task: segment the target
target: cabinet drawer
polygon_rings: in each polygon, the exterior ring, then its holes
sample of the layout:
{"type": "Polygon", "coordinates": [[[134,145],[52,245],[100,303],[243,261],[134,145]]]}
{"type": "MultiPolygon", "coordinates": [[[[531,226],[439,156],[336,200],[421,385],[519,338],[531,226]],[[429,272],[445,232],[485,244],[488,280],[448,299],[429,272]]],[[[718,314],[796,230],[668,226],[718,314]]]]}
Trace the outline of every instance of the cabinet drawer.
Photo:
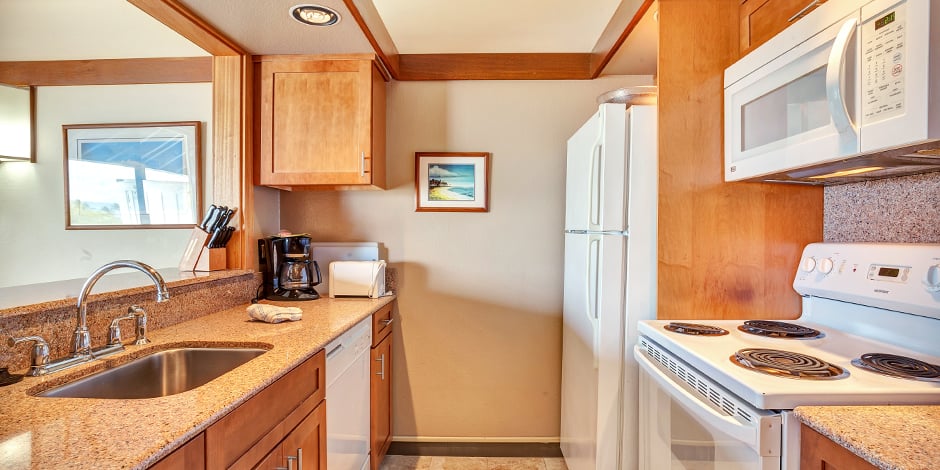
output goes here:
{"type": "Polygon", "coordinates": [[[280,440],[283,436],[267,435],[278,426],[302,403],[317,403],[324,398],[326,382],[325,375],[325,352],[321,351],[297,367],[244,403],[206,430],[206,467],[210,469],[228,468],[257,443],[262,438],[280,440]]]}
{"type": "Polygon", "coordinates": [[[372,315],[372,347],[374,347],[380,343],[392,330],[392,304],[390,303],[383,307],[372,315]]]}

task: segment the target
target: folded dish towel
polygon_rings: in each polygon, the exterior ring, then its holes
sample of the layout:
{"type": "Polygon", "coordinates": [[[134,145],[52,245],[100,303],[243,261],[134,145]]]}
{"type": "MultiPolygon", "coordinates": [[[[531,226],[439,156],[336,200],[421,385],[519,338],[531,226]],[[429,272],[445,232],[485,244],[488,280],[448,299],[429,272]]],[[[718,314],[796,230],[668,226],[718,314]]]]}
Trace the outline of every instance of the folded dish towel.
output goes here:
{"type": "Polygon", "coordinates": [[[295,307],[281,307],[273,305],[263,304],[252,304],[247,308],[247,312],[250,318],[254,320],[270,323],[278,323],[286,321],[297,321],[302,319],[302,309],[295,307]]]}

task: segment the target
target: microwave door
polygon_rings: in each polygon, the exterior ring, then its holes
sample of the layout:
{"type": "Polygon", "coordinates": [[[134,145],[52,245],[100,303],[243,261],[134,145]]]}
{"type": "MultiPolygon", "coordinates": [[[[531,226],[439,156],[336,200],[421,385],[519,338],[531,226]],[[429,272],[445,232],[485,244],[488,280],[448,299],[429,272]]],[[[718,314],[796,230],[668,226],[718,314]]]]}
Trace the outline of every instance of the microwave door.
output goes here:
{"type": "Polygon", "coordinates": [[[857,30],[858,12],[833,23],[823,31],[762,65],[758,63],[748,67],[747,60],[765,60],[765,56],[750,54],[736,64],[736,69],[751,71],[728,85],[725,91],[725,125],[726,144],[725,179],[729,181],[748,179],[806,165],[815,161],[822,153],[836,158],[857,153],[859,149],[856,113],[858,106],[854,97],[857,77],[857,30]]]}

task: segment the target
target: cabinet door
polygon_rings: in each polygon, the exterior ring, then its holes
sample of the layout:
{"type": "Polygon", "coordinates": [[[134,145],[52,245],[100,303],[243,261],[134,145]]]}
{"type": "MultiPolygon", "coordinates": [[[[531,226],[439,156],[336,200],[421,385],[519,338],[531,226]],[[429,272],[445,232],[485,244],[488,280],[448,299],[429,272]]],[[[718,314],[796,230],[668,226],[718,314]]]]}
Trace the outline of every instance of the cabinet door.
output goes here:
{"type": "Polygon", "coordinates": [[[326,425],[325,402],[322,402],[288,434],[280,444],[269,453],[253,468],[259,470],[291,469],[322,470],[326,469],[326,436],[325,429],[326,425]]]}
{"type": "Polygon", "coordinates": [[[324,401],[320,403],[285,439],[281,445],[285,465],[290,457],[298,458],[301,465],[288,466],[288,468],[319,469],[326,470],[326,405],[324,401]]]}
{"type": "Polygon", "coordinates": [[[371,353],[373,368],[371,383],[371,470],[378,470],[391,442],[391,427],[392,421],[391,398],[391,378],[392,362],[391,357],[392,335],[388,334],[378,345],[373,348],[371,353]]]}
{"type": "Polygon", "coordinates": [[[148,468],[151,470],[200,470],[205,468],[205,434],[201,433],[194,438],[153,465],[148,468]]]}
{"type": "Polygon", "coordinates": [[[815,8],[815,6],[824,2],[814,2],[814,0],[747,0],[741,4],[740,11],[741,26],[740,33],[740,49],[742,55],[762,44],[815,8]],[[802,13],[799,17],[793,18],[797,13],[802,13]]]}
{"type": "Polygon", "coordinates": [[[302,60],[274,59],[260,62],[257,77],[260,86],[258,115],[259,129],[258,176],[260,184],[277,186],[334,185],[372,185],[373,159],[372,135],[373,87],[373,66],[370,60],[302,60]]]}
{"type": "Polygon", "coordinates": [[[873,470],[877,468],[850,451],[834,442],[806,425],[801,425],[801,445],[800,468],[808,470],[873,470]]]}

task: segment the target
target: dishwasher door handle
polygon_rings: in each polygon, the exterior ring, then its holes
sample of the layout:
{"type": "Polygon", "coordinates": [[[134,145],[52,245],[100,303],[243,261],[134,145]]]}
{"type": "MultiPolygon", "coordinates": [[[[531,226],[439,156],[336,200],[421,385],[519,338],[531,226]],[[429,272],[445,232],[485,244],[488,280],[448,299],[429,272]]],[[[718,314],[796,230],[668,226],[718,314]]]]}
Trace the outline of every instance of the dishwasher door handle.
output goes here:
{"type": "Polygon", "coordinates": [[[341,343],[337,345],[327,353],[327,359],[328,359],[338,353],[344,349],[344,345],[341,343]]]}

